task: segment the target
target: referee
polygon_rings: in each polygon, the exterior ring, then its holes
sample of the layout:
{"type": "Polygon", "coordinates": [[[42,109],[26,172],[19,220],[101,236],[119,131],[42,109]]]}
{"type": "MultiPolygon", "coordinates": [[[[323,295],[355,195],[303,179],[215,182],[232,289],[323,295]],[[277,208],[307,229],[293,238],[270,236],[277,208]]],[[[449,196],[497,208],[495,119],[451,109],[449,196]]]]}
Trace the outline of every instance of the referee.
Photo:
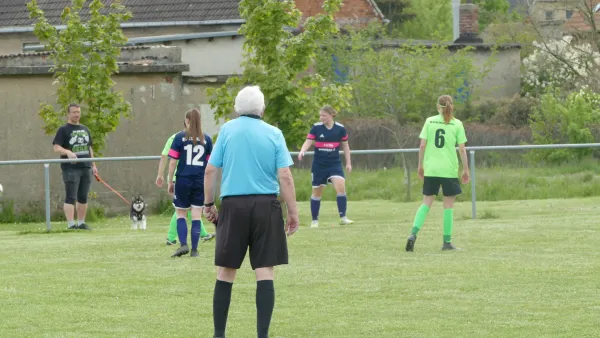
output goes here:
{"type": "Polygon", "coordinates": [[[235,100],[235,110],[239,117],[224,124],[221,129],[206,168],[204,212],[209,221],[214,222],[218,219],[215,254],[215,264],[218,268],[213,300],[214,337],[224,338],[233,282],[249,248],[250,264],[256,275],[257,334],[259,338],[267,338],[275,301],[274,284],[274,266],[288,264],[288,254],[286,237],[297,231],[299,222],[294,183],[290,167],[293,163],[281,130],[262,121],[265,108],[264,96],[257,85],[242,88],[235,100]],[[222,168],[221,197],[221,210],[218,214],[214,202],[217,168],[222,168]],[[284,225],[282,208],[277,196],[280,192],[278,178],[281,185],[281,194],[287,206],[287,221],[284,225]]]}

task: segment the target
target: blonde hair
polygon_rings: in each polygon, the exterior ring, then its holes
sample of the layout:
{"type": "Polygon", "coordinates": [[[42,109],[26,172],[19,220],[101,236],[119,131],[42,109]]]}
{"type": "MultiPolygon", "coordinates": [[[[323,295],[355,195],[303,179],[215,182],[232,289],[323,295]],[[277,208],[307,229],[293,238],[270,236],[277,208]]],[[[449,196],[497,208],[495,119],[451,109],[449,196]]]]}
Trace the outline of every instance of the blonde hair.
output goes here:
{"type": "Polygon", "coordinates": [[[454,107],[452,97],[448,95],[443,95],[438,98],[437,108],[438,106],[438,111],[443,115],[445,123],[449,123],[454,117],[453,115],[454,107]]]}
{"type": "Polygon", "coordinates": [[[319,110],[325,112],[333,116],[334,117],[336,117],[337,113],[337,112],[333,107],[329,105],[325,105],[319,110]]]}
{"type": "Polygon", "coordinates": [[[204,135],[201,126],[201,119],[200,110],[194,108],[187,111],[185,117],[189,121],[189,125],[186,129],[186,133],[185,136],[187,140],[191,139],[194,145],[198,144],[197,143],[197,139],[200,139],[201,144],[204,145],[205,141],[204,135]]]}

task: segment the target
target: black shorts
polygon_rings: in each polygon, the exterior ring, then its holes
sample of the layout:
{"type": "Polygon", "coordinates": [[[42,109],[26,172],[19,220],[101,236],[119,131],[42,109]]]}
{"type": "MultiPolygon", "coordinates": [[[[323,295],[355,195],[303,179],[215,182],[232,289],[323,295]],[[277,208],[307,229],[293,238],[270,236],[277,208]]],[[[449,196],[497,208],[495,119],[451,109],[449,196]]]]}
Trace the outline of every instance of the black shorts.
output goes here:
{"type": "Polygon", "coordinates": [[[283,215],[281,205],[275,195],[246,195],[224,197],[221,203],[216,231],[215,262],[216,266],[235,269],[239,269],[245,257],[248,247],[250,254],[250,261],[252,269],[288,264],[287,238],[285,233],[283,215]]]}
{"type": "Polygon", "coordinates": [[[65,203],[74,205],[76,201],[81,204],[87,204],[88,196],[91,184],[91,173],[92,169],[89,167],[75,167],[73,168],[65,168],[62,170],[63,180],[65,187],[66,196],[64,201],[65,203]]]}
{"type": "Polygon", "coordinates": [[[462,193],[462,192],[458,178],[431,177],[425,177],[423,187],[423,195],[427,196],[431,196],[433,195],[437,196],[439,192],[440,186],[442,187],[443,195],[447,197],[457,196],[462,193]]]}

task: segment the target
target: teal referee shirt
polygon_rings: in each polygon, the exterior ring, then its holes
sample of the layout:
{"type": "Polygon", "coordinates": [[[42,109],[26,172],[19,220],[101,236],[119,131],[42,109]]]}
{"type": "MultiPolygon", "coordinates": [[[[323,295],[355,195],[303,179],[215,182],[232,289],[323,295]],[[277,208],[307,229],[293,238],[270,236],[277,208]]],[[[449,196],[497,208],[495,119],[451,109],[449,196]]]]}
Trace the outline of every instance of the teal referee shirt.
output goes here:
{"type": "Polygon", "coordinates": [[[277,169],[292,166],[293,161],[287,148],[285,140],[281,130],[264,122],[259,116],[249,115],[243,115],[235,119],[227,122],[221,128],[208,162],[218,168],[222,168],[221,199],[228,196],[233,196],[259,194],[279,194],[280,190],[278,180],[277,169]]]}

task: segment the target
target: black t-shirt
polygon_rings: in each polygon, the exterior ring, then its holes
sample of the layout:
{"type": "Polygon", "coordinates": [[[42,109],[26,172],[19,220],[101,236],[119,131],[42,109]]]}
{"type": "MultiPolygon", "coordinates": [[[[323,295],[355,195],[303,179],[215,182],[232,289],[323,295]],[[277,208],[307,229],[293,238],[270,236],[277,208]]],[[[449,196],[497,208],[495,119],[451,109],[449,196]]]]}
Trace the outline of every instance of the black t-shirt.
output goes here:
{"type": "MultiPolygon", "coordinates": [[[[67,123],[59,128],[54,138],[53,143],[71,151],[76,154],[78,158],[90,158],[90,148],[93,145],[89,129],[84,125],[76,125],[67,123]]],[[[80,162],[76,163],[61,163],[61,169],[91,167],[91,162],[80,162]]],[[[60,155],[64,159],[69,157],[62,155],[60,155]]]]}

